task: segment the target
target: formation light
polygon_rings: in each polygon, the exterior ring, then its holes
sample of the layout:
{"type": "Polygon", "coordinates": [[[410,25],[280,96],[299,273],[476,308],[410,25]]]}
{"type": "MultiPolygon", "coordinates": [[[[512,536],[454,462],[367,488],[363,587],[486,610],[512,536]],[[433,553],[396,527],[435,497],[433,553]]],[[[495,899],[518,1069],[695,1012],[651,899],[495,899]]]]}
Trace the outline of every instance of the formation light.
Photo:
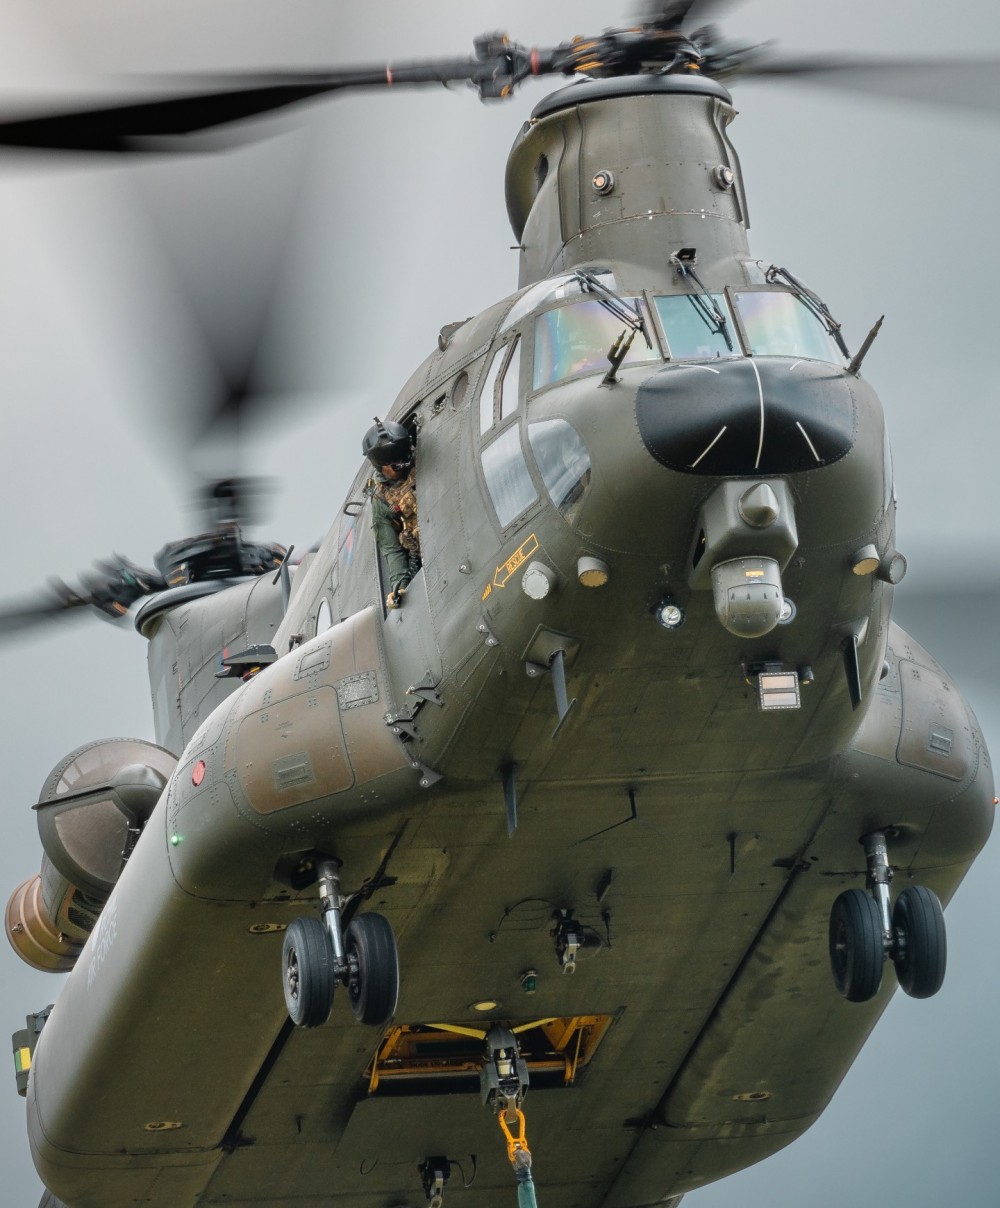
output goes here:
{"type": "Polygon", "coordinates": [[[578,581],[582,586],[591,588],[604,586],[608,582],[610,571],[608,565],[600,559],[589,556],[581,556],[577,563],[577,571],[578,581]]]}
{"type": "Polygon", "coordinates": [[[654,610],[654,617],[661,626],[669,631],[676,630],[683,624],[685,617],[684,611],[670,595],[663,597],[656,606],[654,610]]]}
{"type": "Polygon", "coordinates": [[[860,577],[874,573],[878,569],[880,561],[877,549],[873,544],[868,544],[856,552],[851,559],[851,568],[854,574],[860,577]]]}
{"type": "Polygon", "coordinates": [[[606,195],[613,191],[615,180],[613,173],[609,170],[604,169],[595,173],[592,179],[592,186],[595,192],[601,195],[606,195]]]}

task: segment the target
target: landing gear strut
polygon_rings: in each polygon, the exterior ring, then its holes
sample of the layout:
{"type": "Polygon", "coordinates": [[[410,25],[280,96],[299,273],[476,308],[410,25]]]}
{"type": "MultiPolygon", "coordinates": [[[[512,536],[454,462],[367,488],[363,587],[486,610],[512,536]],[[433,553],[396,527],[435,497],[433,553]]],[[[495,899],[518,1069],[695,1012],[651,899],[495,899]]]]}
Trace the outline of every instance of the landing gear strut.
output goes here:
{"type": "Polygon", "coordinates": [[[339,862],[327,859],[319,867],[321,919],[310,917],[295,919],[286,932],[283,947],[283,990],[289,1017],[297,1026],[310,1028],[324,1024],[330,1016],[336,983],[346,986],[353,1014],[358,1022],[376,1027],[385,1024],[395,1011],[399,986],[399,966],[397,948],[391,925],[383,915],[369,911],[354,918],[345,930],[342,924],[342,912],[347,902],[340,894],[339,862]]]}
{"type": "Polygon", "coordinates": [[[943,982],[946,966],[946,940],[942,907],[936,895],[925,886],[910,885],[900,893],[894,907],[890,908],[889,884],[892,878],[885,832],[874,832],[862,838],[868,864],[867,891],[854,888],[845,891],[835,900],[830,917],[829,948],[834,981],[839,992],[851,1002],[865,1002],[876,996],[881,982],[883,965],[887,957],[893,961],[901,988],[912,997],[925,998],[935,994],[943,982]]]}

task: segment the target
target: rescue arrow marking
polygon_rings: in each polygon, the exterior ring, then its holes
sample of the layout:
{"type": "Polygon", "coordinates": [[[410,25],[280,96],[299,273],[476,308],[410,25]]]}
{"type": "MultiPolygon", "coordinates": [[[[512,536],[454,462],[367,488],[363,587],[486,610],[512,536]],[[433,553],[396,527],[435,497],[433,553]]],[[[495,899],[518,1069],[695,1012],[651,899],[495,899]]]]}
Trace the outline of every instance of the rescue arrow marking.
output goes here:
{"type": "Polygon", "coordinates": [[[533,532],[504,563],[497,567],[490,587],[504,588],[517,569],[540,547],[536,536],[533,532]]]}

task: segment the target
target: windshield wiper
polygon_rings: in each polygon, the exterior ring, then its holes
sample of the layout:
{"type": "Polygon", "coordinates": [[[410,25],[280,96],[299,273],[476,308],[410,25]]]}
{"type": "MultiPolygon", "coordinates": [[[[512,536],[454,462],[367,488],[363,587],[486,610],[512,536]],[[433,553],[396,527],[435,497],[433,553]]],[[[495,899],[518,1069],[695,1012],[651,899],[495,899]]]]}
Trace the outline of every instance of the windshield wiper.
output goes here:
{"type": "Polygon", "coordinates": [[[765,273],[765,279],[768,284],[775,284],[778,277],[782,277],[791,288],[794,295],[825,328],[829,335],[834,339],[845,358],[850,359],[850,354],[841,333],[841,324],[835,320],[826,305],[819,296],[805,286],[783,267],[771,265],[765,273]]]}
{"type": "Polygon", "coordinates": [[[590,292],[597,295],[597,301],[616,318],[632,329],[633,334],[637,331],[641,331],[649,349],[653,347],[639,302],[632,307],[619,295],[601,282],[595,275],[586,270],[576,270],[574,276],[580,282],[584,292],[590,292]]]}
{"type": "Polygon", "coordinates": [[[602,384],[612,385],[615,381],[618,369],[628,353],[636,332],[641,331],[650,351],[653,347],[639,301],[632,308],[622,297],[605,285],[593,274],[586,270],[576,270],[574,276],[581,284],[582,292],[595,294],[597,302],[617,319],[627,325],[628,333],[624,332],[615,340],[608,354],[610,366],[602,384]]]}
{"type": "Polygon", "coordinates": [[[669,259],[682,278],[690,278],[696,285],[698,292],[687,296],[704,322],[714,334],[722,335],[730,352],[734,351],[734,345],[730,334],[726,317],[717,304],[714,298],[695,271],[691,260],[682,258],[674,252],[669,259]]]}

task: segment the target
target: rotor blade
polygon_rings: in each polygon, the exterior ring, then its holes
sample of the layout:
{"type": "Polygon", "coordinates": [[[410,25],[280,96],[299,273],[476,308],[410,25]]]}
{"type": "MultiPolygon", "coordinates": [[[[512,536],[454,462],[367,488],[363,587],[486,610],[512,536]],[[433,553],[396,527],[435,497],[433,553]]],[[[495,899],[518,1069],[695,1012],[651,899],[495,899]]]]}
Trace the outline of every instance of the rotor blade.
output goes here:
{"type": "Polygon", "coordinates": [[[737,74],[740,79],[782,77],[811,80],[816,83],[894,98],[909,99],[956,107],[1000,111],[1000,59],[905,60],[897,59],[880,60],[825,56],[783,56],[749,61],[739,68],[737,74]]]}
{"type": "Polygon", "coordinates": [[[637,19],[641,22],[655,25],[667,29],[679,29],[683,26],[712,19],[717,14],[736,6],[741,0],[645,0],[637,8],[637,19]]]}
{"type": "MultiPolygon", "coordinates": [[[[202,82],[197,90],[96,108],[74,110],[0,122],[0,146],[110,153],[161,152],[172,149],[157,141],[192,134],[279,110],[341,89],[469,82],[485,88],[494,80],[501,84],[513,67],[523,74],[532,74],[526,51],[511,47],[491,56],[343,69],[331,72],[300,72],[214,76],[202,82]]],[[[552,70],[548,63],[538,70],[552,70]]]]}
{"type": "Polygon", "coordinates": [[[161,152],[172,149],[158,140],[188,135],[277,110],[346,86],[332,77],[310,82],[260,83],[170,96],[162,96],[98,108],[74,110],[0,122],[0,145],[38,149],[112,153],[161,152]]]}
{"type": "Polygon", "coordinates": [[[57,618],[62,615],[62,610],[56,609],[33,608],[29,606],[20,609],[14,608],[0,610],[0,641],[12,638],[57,618]]]}
{"type": "Polygon", "coordinates": [[[91,600],[78,594],[59,580],[53,580],[47,592],[39,592],[36,598],[17,605],[0,608],[0,640],[6,639],[88,606],[91,600]]]}
{"type": "Polygon", "coordinates": [[[268,498],[273,496],[279,488],[275,479],[259,476],[235,476],[229,478],[203,481],[198,492],[200,508],[213,529],[220,525],[235,523],[242,528],[251,527],[258,522],[267,505],[268,498]]]}

